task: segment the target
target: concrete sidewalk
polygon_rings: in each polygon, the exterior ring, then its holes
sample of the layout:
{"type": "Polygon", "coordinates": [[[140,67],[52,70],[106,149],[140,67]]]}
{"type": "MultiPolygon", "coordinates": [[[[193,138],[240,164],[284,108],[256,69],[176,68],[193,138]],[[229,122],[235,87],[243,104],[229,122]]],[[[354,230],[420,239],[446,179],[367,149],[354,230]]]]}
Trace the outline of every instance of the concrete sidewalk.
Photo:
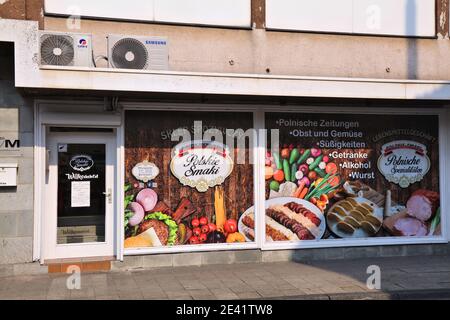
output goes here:
{"type": "Polygon", "coordinates": [[[81,290],[68,290],[66,285],[68,274],[8,277],[0,278],[0,299],[263,299],[390,299],[417,298],[440,299],[450,298],[450,256],[445,256],[406,257],[324,261],[307,263],[292,262],[224,265],[213,265],[197,267],[178,267],[118,272],[81,274],[81,290]],[[371,290],[367,288],[366,281],[369,276],[366,268],[371,265],[378,265],[381,271],[381,290],[371,290]]]}

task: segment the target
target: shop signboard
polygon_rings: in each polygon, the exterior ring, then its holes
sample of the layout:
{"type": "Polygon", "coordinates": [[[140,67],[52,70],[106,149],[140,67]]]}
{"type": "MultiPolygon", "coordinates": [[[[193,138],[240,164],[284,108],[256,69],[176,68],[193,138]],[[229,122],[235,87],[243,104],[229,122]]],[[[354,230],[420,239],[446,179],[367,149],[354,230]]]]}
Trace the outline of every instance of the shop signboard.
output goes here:
{"type": "Polygon", "coordinates": [[[205,192],[211,187],[222,184],[231,173],[233,169],[233,164],[228,147],[224,144],[212,141],[186,141],[174,147],[170,168],[172,173],[183,185],[195,188],[200,192],[205,192]]]}

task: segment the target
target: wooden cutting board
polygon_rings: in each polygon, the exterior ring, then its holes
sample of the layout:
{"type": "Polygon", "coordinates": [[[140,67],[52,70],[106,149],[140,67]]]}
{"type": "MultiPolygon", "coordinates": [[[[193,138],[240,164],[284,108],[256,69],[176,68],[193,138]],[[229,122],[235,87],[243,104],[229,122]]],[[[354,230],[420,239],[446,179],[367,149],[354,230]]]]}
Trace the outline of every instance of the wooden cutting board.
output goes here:
{"type": "MultiPolygon", "coordinates": [[[[382,208],[384,208],[385,204],[385,195],[384,195],[365,184],[359,180],[350,183],[350,185],[355,192],[362,192],[362,197],[363,197],[369,200],[377,205],[382,208]]],[[[392,200],[391,205],[391,206],[395,206],[398,204],[392,200]]]]}

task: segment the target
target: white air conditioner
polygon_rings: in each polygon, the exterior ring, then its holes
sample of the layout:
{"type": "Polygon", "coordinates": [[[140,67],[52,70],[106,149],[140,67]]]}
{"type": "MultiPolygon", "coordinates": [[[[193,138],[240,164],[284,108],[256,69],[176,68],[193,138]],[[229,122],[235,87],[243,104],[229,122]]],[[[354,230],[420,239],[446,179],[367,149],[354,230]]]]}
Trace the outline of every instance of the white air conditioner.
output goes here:
{"type": "Polygon", "coordinates": [[[40,61],[41,65],[70,66],[93,67],[92,35],[86,34],[66,33],[54,32],[40,32],[40,61]]]}
{"type": "Polygon", "coordinates": [[[110,68],[136,69],[157,70],[168,70],[168,42],[167,38],[161,37],[151,37],[115,35],[108,35],[108,60],[110,68]]]}

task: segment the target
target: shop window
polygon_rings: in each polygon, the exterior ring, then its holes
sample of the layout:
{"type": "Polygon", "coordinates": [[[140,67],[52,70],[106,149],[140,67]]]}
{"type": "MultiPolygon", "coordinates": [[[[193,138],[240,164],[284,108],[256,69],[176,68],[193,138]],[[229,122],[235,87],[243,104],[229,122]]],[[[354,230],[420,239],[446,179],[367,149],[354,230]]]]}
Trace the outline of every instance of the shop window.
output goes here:
{"type": "Polygon", "coordinates": [[[437,115],[418,115],[344,114],[271,112],[265,114],[265,124],[272,134],[268,140],[265,162],[266,194],[265,209],[266,233],[265,244],[300,243],[315,241],[357,240],[392,237],[417,239],[422,238],[428,239],[441,236],[439,149],[439,123],[437,115]]]}
{"type": "Polygon", "coordinates": [[[254,203],[254,168],[251,152],[254,148],[251,129],[253,125],[253,114],[245,112],[217,112],[128,110],[125,114],[125,176],[126,180],[125,193],[125,249],[145,249],[151,250],[170,247],[189,246],[195,248],[201,246],[243,246],[247,243],[254,242],[255,237],[253,225],[244,226],[241,218],[243,212],[249,213],[254,203]]]}

